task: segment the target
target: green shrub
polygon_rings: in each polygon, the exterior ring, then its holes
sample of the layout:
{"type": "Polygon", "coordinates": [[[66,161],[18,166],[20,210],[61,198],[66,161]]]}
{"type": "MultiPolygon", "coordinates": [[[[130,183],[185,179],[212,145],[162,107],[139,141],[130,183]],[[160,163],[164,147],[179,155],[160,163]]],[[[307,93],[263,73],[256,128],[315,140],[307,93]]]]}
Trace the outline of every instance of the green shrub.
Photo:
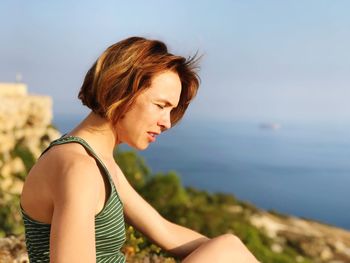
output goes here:
{"type": "MultiPolygon", "coordinates": [[[[116,151],[114,154],[116,161],[130,182],[142,196],[166,218],[173,222],[195,230],[209,237],[214,237],[226,233],[233,233],[241,239],[259,260],[265,263],[293,263],[299,254],[297,250],[298,246],[294,244],[284,247],[282,253],[276,253],[271,250],[272,240],[250,223],[249,219],[251,214],[255,213],[259,210],[251,204],[237,200],[233,195],[221,193],[210,193],[190,187],[184,188],[179,178],[175,172],[152,175],[144,160],[133,151],[124,152],[116,151]],[[243,212],[232,212],[228,208],[233,206],[238,206],[242,208],[243,212]]],[[[122,250],[136,260],[153,254],[170,259],[166,262],[176,262],[172,258],[131,226],[127,226],[127,241],[122,250]]],[[[23,232],[23,227],[19,213],[19,196],[12,196],[7,203],[1,203],[0,210],[0,237],[13,233],[19,234],[23,232]]],[[[18,144],[12,153],[13,157],[18,155],[23,161],[28,172],[35,161],[29,150],[18,144]]],[[[0,193],[0,200],[3,200],[4,193],[0,193]]],[[[311,260],[305,259],[302,263],[309,263],[311,260]]]]}
{"type": "Polygon", "coordinates": [[[17,143],[14,149],[11,154],[12,157],[18,157],[22,160],[26,170],[26,173],[30,172],[29,171],[32,167],[35,164],[36,160],[34,156],[30,151],[29,149],[25,147],[19,142],[20,143],[17,143]]]}
{"type": "Polygon", "coordinates": [[[130,183],[137,191],[143,188],[146,182],[149,178],[151,173],[144,160],[137,155],[134,151],[128,151],[122,152],[119,150],[114,151],[114,158],[116,162],[119,166],[130,183]]]}

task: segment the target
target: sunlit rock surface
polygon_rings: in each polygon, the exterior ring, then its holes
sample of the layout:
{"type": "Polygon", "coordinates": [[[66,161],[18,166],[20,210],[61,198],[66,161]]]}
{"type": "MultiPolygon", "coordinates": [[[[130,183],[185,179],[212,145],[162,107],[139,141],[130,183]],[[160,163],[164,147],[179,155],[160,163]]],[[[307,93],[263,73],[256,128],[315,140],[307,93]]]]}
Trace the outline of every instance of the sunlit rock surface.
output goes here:
{"type": "Polygon", "coordinates": [[[0,191],[12,194],[19,194],[22,188],[23,180],[17,180],[16,176],[25,173],[25,166],[23,158],[19,158],[16,153],[19,151],[28,151],[36,159],[40,154],[43,148],[47,147],[51,140],[56,139],[60,134],[55,128],[51,126],[52,116],[52,99],[48,96],[34,95],[28,94],[26,85],[22,83],[0,83],[0,177],[1,181],[0,186],[0,191]]]}
{"type": "Polygon", "coordinates": [[[317,222],[312,220],[308,220],[290,216],[281,216],[263,211],[254,214],[251,218],[251,223],[264,232],[275,241],[272,250],[281,251],[289,246],[292,246],[305,255],[315,260],[315,262],[325,262],[342,263],[350,262],[350,232],[346,230],[317,222]]]}

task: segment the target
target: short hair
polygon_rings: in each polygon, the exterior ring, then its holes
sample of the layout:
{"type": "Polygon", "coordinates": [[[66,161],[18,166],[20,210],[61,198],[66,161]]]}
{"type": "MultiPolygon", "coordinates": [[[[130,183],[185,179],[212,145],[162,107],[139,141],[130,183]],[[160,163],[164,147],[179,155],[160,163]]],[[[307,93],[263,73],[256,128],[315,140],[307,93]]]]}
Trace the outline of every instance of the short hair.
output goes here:
{"type": "Polygon", "coordinates": [[[131,37],[114,44],[105,50],[89,70],[86,75],[78,96],[83,104],[102,117],[106,118],[114,124],[130,109],[138,95],[150,86],[154,76],[164,71],[169,70],[177,73],[180,79],[182,88],[178,106],[171,111],[171,122],[173,126],[181,120],[188,106],[196,94],[199,86],[199,77],[197,73],[198,63],[197,52],[193,57],[186,58],[169,53],[166,45],[162,42],[158,40],[151,40],[139,37],[131,37]]]}

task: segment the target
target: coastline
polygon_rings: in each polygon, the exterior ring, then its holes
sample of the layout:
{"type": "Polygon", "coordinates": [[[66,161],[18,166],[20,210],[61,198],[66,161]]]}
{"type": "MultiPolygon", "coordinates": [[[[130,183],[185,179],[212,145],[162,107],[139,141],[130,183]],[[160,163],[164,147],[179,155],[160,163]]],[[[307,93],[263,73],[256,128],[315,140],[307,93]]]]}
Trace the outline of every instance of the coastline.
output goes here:
{"type": "MultiPolygon", "coordinates": [[[[315,128],[309,126],[291,123],[283,126],[277,131],[261,131],[258,127],[258,122],[246,122],[240,121],[224,124],[218,120],[213,127],[211,122],[185,120],[183,123],[159,137],[157,143],[152,145],[145,151],[138,152],[146,161],[155,173],[169,170],[173,170],[177,172],[185,186],[191,186],[211,192],[221,192],[233,194],[239,198],[266,210],[273,210],[282,213],[318,221],[350,230],[350,212],[346,201],[350,198],[346,185],[350,184],[347,174],[350,172],[350,166],[345,157],[350,148],[347,143],[346,130],[337,132],[335,128],[322,124],[315,124],[315,128]],[[327,133],[319,138],[314,136],[315,131],[328,129],[327,133]],[[225,126],[225,131],[219,128],[225,126]]],[[[54,121],[62,133],[73,127],[82,116],[75,116],[71,117],[56,115],[54,121]]],[[[131,150],[125,145],[121,145],[122,150],[131,150]]]]}

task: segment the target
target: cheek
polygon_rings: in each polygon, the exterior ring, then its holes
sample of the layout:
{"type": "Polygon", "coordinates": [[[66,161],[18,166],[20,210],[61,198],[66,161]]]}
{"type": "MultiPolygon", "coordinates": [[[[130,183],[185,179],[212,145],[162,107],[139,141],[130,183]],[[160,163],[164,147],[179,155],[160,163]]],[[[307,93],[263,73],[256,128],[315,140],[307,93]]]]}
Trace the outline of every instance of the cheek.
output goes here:
{"type": "Polygon", "coordinates": [[[153,104],[149,102],[143,103],[136,103],[133,108],[126,113],[123,118],[120,122],[119,129],[120,134],[125,138],[129,136],[135,136],[141,132],[148,131],[154,128],[157,124],[158,118],[160,118],[160,110],[153,104]]]}
{"type": "Polygon", "coordinates": [[[141,106],[137,107],[126,113],[121,123],[124,135],[134,135],[142,131],[148,127],[151,123],[152,126],[153,119],[156,115],[153,108],[151,107],[147,107],[139,105],[141,106]]]}
{"type": "Polygon", "coordinates": [[[159,110],[156,106],[152,104],[147,104],[149,105],[143,105],[143,106],[138,108],[137,112],[135,112],[134,119],[139,122],[141,122],[146,125],[150,124],[149,123],[149,122],[153,122],[157,117],[159,114],[159,110]]]}

